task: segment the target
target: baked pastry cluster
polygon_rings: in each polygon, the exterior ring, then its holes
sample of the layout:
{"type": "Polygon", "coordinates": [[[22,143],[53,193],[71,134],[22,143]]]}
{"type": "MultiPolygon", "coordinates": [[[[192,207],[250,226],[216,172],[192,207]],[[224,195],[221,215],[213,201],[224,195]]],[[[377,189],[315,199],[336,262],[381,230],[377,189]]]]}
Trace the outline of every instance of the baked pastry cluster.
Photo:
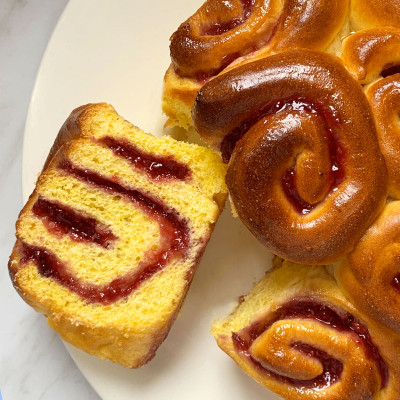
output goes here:
{"type": "Polygon", "coordinates": [[[174,141],[167,137],[155,139],[127,123],[106,104],[88,105],[74,111],[61,130],[34,191],[17,222],[17,242],[10,260],[10,272],[16,287],[26,301],[47,316],[50,324],[68,341],[93,354],[136,368],[150,360],[167,333],[182,303],[194,271],[227,196],[225,177],[233,209],[250,231],[277,256],[275,266],[230,315],[211,329],[220,347],[261,384],[288,399],[396,400],[400,398],[400,203],[399,122],[400,94],[400,2],[395,0],[209,0],[171,36],[171,64],[165,76],[163,107],[171,125],[193,126],[212,150],[174,141]]]}
{"type": "Polygon", "coordinates": [[[165,76],[162,107],[169,119],[168,124],[187,128],[192,125],[190,114],[197,93],[204,83],[216,76],[238,65],[290,49],[303,48],[316,50],[335,49],[338,45],[338,38],[349,32],[347,20],[349,0],[230,0],[226,1],[216,0],[207,0],[197,12],[182,24],[172,36],[170,48],[172,62],[165,76]]]}
{"type": "Polygon", "coordinates": [[[173,124],[185,127],[192,125],[207,144],[221,155],[228,167],[226,179],[233,209],[250,231],[273,253],[285,260],[262,280],[230,316],[214,325],[212,331],[220,347],[261,384],[287,399],[400,399],[399,341],[400,337],[400,246],[400,179],[399,113],[400,109],[400,3],[394,0],[384,1],[357,0],[324,2],[286,0],[274,2],[208,0],[171,38],[171,65],[165,76],[164,109],[173,124]],[[198,54],[207,54],[209,68],[197,61],[198,54]]]}
{"type": "Polygon", "coordinates": [[[49,325],[57,331],[63,339],[87,352],[132,368],[139,367],[153,358],[158,347],[165,338],[180,309],[196,268],[226,199],[227,193],[224,181],[225,168],[218,156],[207,148],[176,141],[169,137],[156,138],[140,130],[123,119],[108,104],[90,104],[74,110],[61,129],[34,190],[17,221],[17,240],[9,263],[10,273],[15,287],[25,301],[47,317],[49,325]]]}

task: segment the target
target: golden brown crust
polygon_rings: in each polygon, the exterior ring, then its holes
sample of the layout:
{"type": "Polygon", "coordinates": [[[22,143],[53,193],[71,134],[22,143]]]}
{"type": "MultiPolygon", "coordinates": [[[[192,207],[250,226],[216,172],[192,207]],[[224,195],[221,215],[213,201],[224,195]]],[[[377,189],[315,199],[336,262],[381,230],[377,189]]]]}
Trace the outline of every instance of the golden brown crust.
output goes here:
{"type": "Polygon", "coordinates": [[[400,395],[399,370],[400,365],[397,355],[397,349],[400,343],[399,337],[358,311],[344,296],[333,279],[324,268],[291,264],[284,260],[283,266],[268,272],[233,313],[224,320],[218,322],[212,327],[212,332],[219,346],[248,374],[262,385],[286,399],[295,400],[340,400],[360,400],[397,399],[400,395]],[[323,385],[317,377],[323,372],[323,363],[314,357],[306,355],[295,347],[301,348],[302,344],[324,352],[331,359],[337,360],[334,365],[343,364],[343,369],[335,380],[334,373],[329,375],[332,380],[323,385]],[[360,328],[360,336],[369,337],[371,344],[376,347],[383,363],[378,362],[354,333],[360,328]],[[249,328],[261,327],[251,333],[253,338],[258,335],[246,352],[244,347],[237,347],[238,342],[234,343],[234,335],[241,337],[244,344],[250,334],[249,328]],[[293,314],[279,311],[286,307],[290,308],[293,304],[293,314]],[[334,313],[340,316],[344,323],[335,320],[334,313]],[[315,386],[307,387],[308,381],[315,382],[315,386]],[[346,332],[346,323],[353,327],[346,332]],[[296,384],[296,380],[304,381],[296,384]],[[356,318],[359,323],[353,323],[356,318]],[[381,368],[383,364],[388,368],[381,368]]]}
{"type": "Polygon", "coordinates": [[[231,62],[231,55],[236,59],[255,49],[261,49],[264,56],[290,49],[303,48],[321,50],[327,47],[335,37],[342,26],[347,15],[348,0],[325,0],[321,1],[277,0],[270,1],[256,0],[252,7],[245,4],[250,2],[229,0],[231,1],[208,0],[196,13],[181,25],[171,38],[171,54],[172,64],[178,75],[195,78],[201,73],[213,76],[231,62]],[[217,22],[219,26],[234,21],[243,22],[222,33],[207,34],[207,29],[217,22]],[[247,18],[242,17],[246,12],[247,7],[247,18]]]}
{"type": "Polygon", "coordinates": [[[99,103],[95,104],[89,104],[81,106],[73,110],[61,128],[57,136],[46,160],[42,172],[49,168],[55,158],[60,159],[66,154],[68,146],[73,140],[75,140],[82,135],[82,122],[91,114],[96,114],[99,109],[105,109],[115,113],[115,111],[111,105],[104,103],[99,103]]]}
{"type": "Polygon", "coordinates": [[[395,26],[400,27],[400,0],[351,0],[351,18],[352,28],[355,30],[378,26],[395,26]]]}
{"type": "Polygon", "coordinates": [[[399,274],[400,246],[400,202],[396,201],[386,205],[385,209],[356,246],[355,250],[339,263],[335,274],[339,284],[346,294],[354,303],[356,307],[373,319],[400,333],[400,286],[395,284],[395,278],[399,274]]]}
{"type": "Polygon", "coordinates": [[[390,195],[395,198],[400,198],[400,163],[398,155],[400,150],[400,145],[398,121],[398,113],[400,109],[400,96],[399,92],[400,76],[397,68],[400,64],[400,28],[378,27],[360,31],[350,36],[344,43],[342,57],[346,67],[361,84],[371,84],[365,88],[365,92],[371,106],[375,120],[380,148],[385,158],[390,180],[390,195]]]}
{"type": "Polygon", "coordinates": [[[348,0],[327,0],[309,1],[285,0],[281,14],[279,27],[271,43],[271,54],[289,50],[303,48],[313,50],[322,50],[326,49],[336,36],[343,25],[347,16],[349,7],[348,0]]]}
{"type": "Polygon", "coordinates": [[[192,113],[194,124],[201,137],[213,148],[219,149],[229,135],[240,127],[245,126],[244,135],[234,149],[227,175],[227,182],[233,204],[240,218],[255,236],[273,252],[286,259],[298,262],[321,264],[329,263],[339,259],[352,250],[365,231],[383,207],[387,194],[387,180],[385,164],[379,150],[371,111],[360,87],[334,57],[327,54],[303,50],[284,53],[237,68],[207,83],[199,93],[192,113]],[[330,129],[337,143],[343,146],[345,176],[340,184],[333,188],[328,178],[332,162],[326,136],[330,129]],[[287,170],[296,167],[298,193],[305,202],[315,206],[306,216],[296,211],[283,190],[282,178],[287,170]],[[272,110],[281,107],[275,115],[272,110]]]}
{"type": "Polygon", "coordinates": [[[171,52],[172,63],[164,79],[163,110],[170,119],[168,124],[181,126],[187,129],[191,124],[189,111],[194,101],[193,93],[199,90],[206,80],[243,64],[277,53],[291,49],[301,48],[324,50],[331,44],[345,24],[348,13],[348,0],[314,0],[306,1],[292,0],[256,1],[247,20],[224,33],[212,35],[205,35],[201,33],[216,22],[222,25],[227,21],[239,21],[243,15],[243,5],[249,8],[250,1],[228,0],[230,1],[209,0],[172,35],[171,52]]]}
{"type": "Polygon", "coordinates": [[[400,199],[400,161],[399,157],[400,151],[399,121],[400,101],[400,75],[397,74],[383,79],[373,84],[367,89],[366,94],[372,108],[376,124],[378,138],[380,147],[385,159],[389,176],[389,188],[391,197],[400,199]]]}
{"type": "Polygon", "coordinates": [[[362,84],[367,84],[379,78],[383,70],[400,63],[400,29],[389,27],[380,27],[367,29],[357,32],[350,36],[344,41],[342,53],[342,58],[345,65],[349,72],[362,84]]]}
{"type": "MultiPolygon", "coordinates": [[[[183,23],[172,36],[170,45],[172,64],[178,75],[194,78],[198,78],[201,74],[214,75],[224,67],[225,59],[233,54],[235,58],[244,55],[255,46],[259,46],[263,43],[268,42],[279,19],[282,4],[282,0],[254,0],[254,7],[238,0],[221,1],[207,0],[196,13],[183,23]],[[215,24],[220,25],[228,24],[230,29],[220,34],[207,33],[215,24]]],[[[232,61],[229,57],[228,64],[232,61]]]]}

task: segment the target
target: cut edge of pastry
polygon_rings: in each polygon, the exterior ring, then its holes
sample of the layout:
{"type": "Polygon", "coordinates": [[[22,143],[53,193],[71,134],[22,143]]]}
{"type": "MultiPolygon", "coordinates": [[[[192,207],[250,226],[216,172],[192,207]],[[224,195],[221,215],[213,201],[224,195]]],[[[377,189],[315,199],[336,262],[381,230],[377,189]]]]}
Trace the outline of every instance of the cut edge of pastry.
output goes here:
{"type": "Polygon", "coordinates": [[[9,261],[10,275],[18,292],[27,303],[46,316],[49,324],[66,341],[87,352],[132,368],[140,367],[154,357],[156,350],[165,338],[182,304],[196,268],[227,197],[227,190],[224,182],[225,168],[218,155],[204,147],[176,141],[169,137],[156,138],[140,130],[120,117],[110,105],[102,103],[84,106],[74,110],[63,126],[48,157],[35,189],[21,213],[17,225],[17,241],[9,261]],[[30,259],[21,263],[24,254],[21,243],[38,248],[42,247],[57,255],[79,279],[88,284],[104,285],[117,276],[123,276],[145,259],[147,253],[157,248],[160,238],[157,224],[122,196],[96,188],[60,170],[59,165],[65,159],[80,169],[94,172],[124,187],[137,189],[151,199],[155,198],[178,215],[188,225],[190,241],[187,256],[183,257],[178,254],[170,259],[165,267],[147,279],[128,295],[110,304],[103,304],[87,301],[52,278],[48,278],[39,272],[36,263],[30,259]],[[32,208],[39,198],[70,207],[80,213],[99,221],[118,238],[111,250],[96,245],[75,241],[65,234],[51,234],[42,219],[33,214],[32,208]],[[135,169],[128,160],[115,155],[111,149],[99,142],[106,136],[121,139],[123,143],[134,144],[142,151],[173,159],[189,167],[191,175],[186,181],[160,180],[151,179],[143,172],[135,169]]]}

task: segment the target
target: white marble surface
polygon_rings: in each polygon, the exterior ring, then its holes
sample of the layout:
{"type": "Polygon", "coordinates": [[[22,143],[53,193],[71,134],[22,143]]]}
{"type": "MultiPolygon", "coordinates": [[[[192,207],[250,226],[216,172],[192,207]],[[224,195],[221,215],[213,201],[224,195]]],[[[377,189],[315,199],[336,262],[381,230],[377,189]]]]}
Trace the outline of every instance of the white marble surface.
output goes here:
{"type": "Polygon", "coordinates": [[[73,362],[57,335],[48,328],[45,318],[31,310],[19,297],[12,287],[8,274],[7,264],[14,240],[14,226],[18,213],[22,206],[21,171],[22,145],[25,119],[36,74],[47,43],[61,13],[68,1],[64,0],[0,0],[0,166],[0,184],[1,192],[0,215],[0,302],[1,321],[0,326],[0,390],[4,400],[70,400],[99,400],[98,396],[85,380],[73,362]]]}

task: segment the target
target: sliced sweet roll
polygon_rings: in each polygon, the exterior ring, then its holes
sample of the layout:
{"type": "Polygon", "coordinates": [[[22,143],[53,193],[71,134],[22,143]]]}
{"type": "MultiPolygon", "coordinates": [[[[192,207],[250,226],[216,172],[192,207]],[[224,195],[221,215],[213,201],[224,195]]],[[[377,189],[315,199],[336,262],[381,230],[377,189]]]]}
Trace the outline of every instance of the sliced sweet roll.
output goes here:
{"type": "Polygon", "coordinates": [[[207,243],[227,196],[224,181],[225,169],[218,156],[205,148],[176,141],[168,137],[156,138],[143,132],[123,119],[108,104],[92,104],[75,109],[61,129],[34,190],[17,221],[17,239],[9,264],[10,275],[17,290],[26,302],[46,316],[50,325],[67,341],[91,354],[134,368],[143,365],[151,359],[166,336],[181,306],[198,263],[207,243]]]}
{"type": "Polygon", "coordinates": [[[286,399],[294,400],[307,399],[363,400],[380,399],[394,400],[400,397],[400,388],[399,337],[392,332],[376,324],[356,309],[344,296],[334,280],[325,268],[292,264],[284,260],[282,265],[271,270],[266,275],[243,300],[230,316],[217,322],[211,329],[219,347],[229,355],[244,371],[262,385],[286,399]]]}
{"type": "Polygon", "coordinates": [[[390,195],[396,199],[400,199],[400,133],[399,122],[400,100],[400,28],[381,27],[363,30],[352,35],[344,43],[342,57],[347,68],[358,81],[365,86],[365,92],[372,109],[376,125],[380,148],[385,158],[388,170],[390,182],[390,195]]]}
{"type": "Polygon", "coordinates": [[[336,268],[335,274],[341,288],[357,307],[372,318],[392,329],[400,335],[400,205],[400,201],[395,201],[387,204],[379,217],[363,237],[353,252],[340,262],[336,268]]]}
{"type": "Polygon", "coordinates": [[[337,36],[344,36],[348,31],[345,23],[348,12],[348,0],[306,0],[207,0],[197,12],[180,25],[177,31],[172,35],[170,49],[172,63],[165,76],[163,99],[163,110],[169,118],[169,123],[187,128],[191,125],[190,111],[197,92],[205,82],[239,64],[291,49],[304,48],[319,50],[326,50],[337,36]]]}
{"type": "Polygon", "coordinates": [[[320,52],[305,50],[295,50],[272,56],[241,66],[214,79],[203,86],[196,99],[192,114],[194,125],[201,137],[214,149],[221,152],[223,160],[229,164],[226,180],[234,209],[250,231],[275,254],[291,261],[309,264],[327,264],[337,261],[351,251],[383,208],[387,195],[387,175],[385,163],[379,148],[371,110],[359,84],[353,79],[336,57],[320,52]]]}

